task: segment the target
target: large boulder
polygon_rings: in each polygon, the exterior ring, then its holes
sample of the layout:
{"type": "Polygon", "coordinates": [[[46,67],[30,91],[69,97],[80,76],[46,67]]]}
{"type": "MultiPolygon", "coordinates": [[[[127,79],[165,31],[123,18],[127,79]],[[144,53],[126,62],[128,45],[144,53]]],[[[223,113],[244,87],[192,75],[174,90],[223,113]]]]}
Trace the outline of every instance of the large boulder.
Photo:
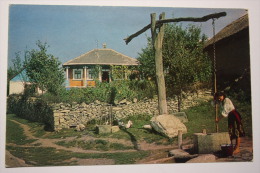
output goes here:
{"type": "Polygon", "coordinates": [[[183,134],[187,133],[187,129],[185,125],[176,117],[173,115],[164,114],[162,115],[156,116],[151,119],[151,125],[154,130],[170,138],[172,138],[178,136],[178,131],[181,130],[183,134]]]}
{"type": "Polygon", "coordinates": [[[187,116],[185,112],[176,112],[172,114],[175,116],[179,119],[180,119],[181,122],[184,123],[188,122],[188,120],[187,116]]]}

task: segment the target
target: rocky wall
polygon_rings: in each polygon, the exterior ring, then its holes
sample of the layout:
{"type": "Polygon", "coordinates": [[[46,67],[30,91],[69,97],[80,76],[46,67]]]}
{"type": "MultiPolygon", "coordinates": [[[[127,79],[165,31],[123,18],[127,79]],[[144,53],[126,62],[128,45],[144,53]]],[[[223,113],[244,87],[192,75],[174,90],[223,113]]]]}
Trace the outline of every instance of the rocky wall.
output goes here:
{"type": "MultiPolygon", "coordinates": [[[[72,104],[65,103],[61,103],[53,105],[52,106],[54,118],[54,130],[59,130],[63,128],[68,128],[75,127],[80,124],[86,124],[91,120],[95,119],[98,124],[105,124],[110,118],[110,114],[113,119],[123,119],[132,115],[137,114],[145,114],[158,115],[158,105],[156,97],[155,99],[148,99],[141,101],[135,99],[131,102],[124,100],[120,101],[116,106],[112,106],[106,103],[103,103],[99,101],[95,101],[94,103],[88,104],[83,103],[81,104],[72,103],[72,104]]],[[[200,91],[196,93],[184,93],[183,103],[182,106],[182,110],[183,110],[196,105],[202,101],[206,101],[207,100],[212,99],[211,92],[209,91],[200,91]]],[[[169,114],[172,114],[177,111],[177,99],[167,100],[167,105],[169,114]]]]}

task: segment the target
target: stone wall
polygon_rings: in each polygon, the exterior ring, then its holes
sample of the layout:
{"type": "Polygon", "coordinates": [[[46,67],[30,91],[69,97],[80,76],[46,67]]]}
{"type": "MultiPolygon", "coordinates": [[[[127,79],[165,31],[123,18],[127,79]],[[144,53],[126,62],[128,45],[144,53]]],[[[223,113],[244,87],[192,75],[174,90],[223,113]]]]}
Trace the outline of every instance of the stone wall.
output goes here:
{"type": "MultiPolygon", "coordinates": [[[[139,101],[136,99],[132,102],[125,100],[120,101],[116,106],[112,106],[106,103],[103,103],[99,101],[95,101],[94,103],[88,104],[83,103],[81,104],[72,103],[72,104],[63,103],[52,105],[52,107],[54,114],[54,130],[59,130],[63,128],[67,128],[74,127],[80,124],[86,124],[90,121],[94,119],[100,124],[104,124],[105,122],[109,120],[110,115],[117,119],[122,119],[130,116],[136,114],[145,114],[158,115],[158,111],[157,106],[158,108],[157,98],[153,99],[148,99],[141,101],[139,101]]],[[[196,105],[202,101],[206,101],[207,100],[212,99],[211,92],[209,91],[199,91],[196,93],[184,93],[183,103],[182,106],[182,110],[183,110],[196,105]]],[[[168,111],[170,115],[177,111],[177,99],[167,100],[168,111]]]]}

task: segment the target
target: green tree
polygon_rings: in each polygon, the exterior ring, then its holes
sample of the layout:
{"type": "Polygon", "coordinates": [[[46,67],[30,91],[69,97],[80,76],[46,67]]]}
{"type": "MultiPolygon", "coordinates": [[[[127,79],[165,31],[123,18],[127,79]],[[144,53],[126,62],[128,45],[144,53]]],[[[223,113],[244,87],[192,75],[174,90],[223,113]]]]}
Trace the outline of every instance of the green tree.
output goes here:
{"type": "Polygon", "coordinates": [[[61,66],[61,62],[57,58],[50,54],[47,54],[47,50],[48,46],[45,42],[44,44],[39,41],[37,41],[36,45],[38,46],[39,50],[34,49],[30,51],[28,51],[26,58],[25,67],[26,65],[26,73],[29,79],[29,81],[37,86],[43,91],[47,91],[53,94],[57,94],[58,92],[65,80],[63,69],[61,66]]]}
{"type": "Polygon", "coordinates": [[[141,78],[146,79],[150,79],[154,81],[156,81],[155,62],[153,50],[152,41],[150,37],[148,37],[147,40],[147,46],[146,48],[142,48],[142,52],[140,54],[139,52],[139,57],[137,58],[140,64],[138,67],[138,71],[140,72],[141,78]]]}
{"type": "MultiPolygon", "coordinates": [[[[206,36],[201,34],[200,28],[190,25],[184,29],[183,29],[181,25],[171,24],[166,24],[165,31],[163,43],[163,59],[165,75],[167,94],[170,95],[177,95],[178,101],[178,108],[180,112],[182,97],[182,91],[189,90],[196,84],[210,81],[212,75],[211,70],[211,62],[210,60],[203,51],[203,47],[206,40],[206,36]]],[[[141,65],[140,68],[140,72],[144,73],[143,75],[150,78],[155,79],[155,69],[154,56],[152,52],[151,44],[151,40],[148,38],[148,44],[147,48],[143,49],[138,59],[141,65]]]]}

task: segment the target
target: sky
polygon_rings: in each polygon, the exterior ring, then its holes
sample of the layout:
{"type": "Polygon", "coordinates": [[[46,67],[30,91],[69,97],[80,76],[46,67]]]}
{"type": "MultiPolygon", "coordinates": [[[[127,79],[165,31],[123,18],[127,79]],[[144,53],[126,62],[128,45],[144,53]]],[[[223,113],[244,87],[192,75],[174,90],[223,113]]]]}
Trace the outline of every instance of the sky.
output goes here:
{"type": "MultiPolygon", "coordinates": [[[[216,22],[216,33],[228,24],[242,16],[246,13],[246,9],[232,9],[188,8],[143,7],[87,6],[80,5],[76,6],[62,5],[10,5],[9,10],[8,57],[8,66],[12,65],[11,60],[15,57],[15,53],[20,52],[22,58],[25,50],[37,49],[36,43],[38,40],[49,45],[48,52],[58,58],[63,63],[89,51],[96,48],[102,48],[102,44],[106,42],[107,48],[113,49],[130,57],[137,58],[142,49],[146,47],[147,41],[147,37],[150,37],[150,30],[135,38],[127,45],[125,43],[123,39],[141,29],[145,26],[150,23],[150,13],[157,13],[157,20],[160,13],[165,12],[166,18],[193,17],[202,17],[209,14],[221,12],[226,12],[227,16],[219,18],[216,22]]],[[[212,38],[212,19],[207,22],[202,22],[198,23],[190,22],[182,22],[183,28],[189,24],[194,24],[201,28],[203,33],[212,38]]]]}

